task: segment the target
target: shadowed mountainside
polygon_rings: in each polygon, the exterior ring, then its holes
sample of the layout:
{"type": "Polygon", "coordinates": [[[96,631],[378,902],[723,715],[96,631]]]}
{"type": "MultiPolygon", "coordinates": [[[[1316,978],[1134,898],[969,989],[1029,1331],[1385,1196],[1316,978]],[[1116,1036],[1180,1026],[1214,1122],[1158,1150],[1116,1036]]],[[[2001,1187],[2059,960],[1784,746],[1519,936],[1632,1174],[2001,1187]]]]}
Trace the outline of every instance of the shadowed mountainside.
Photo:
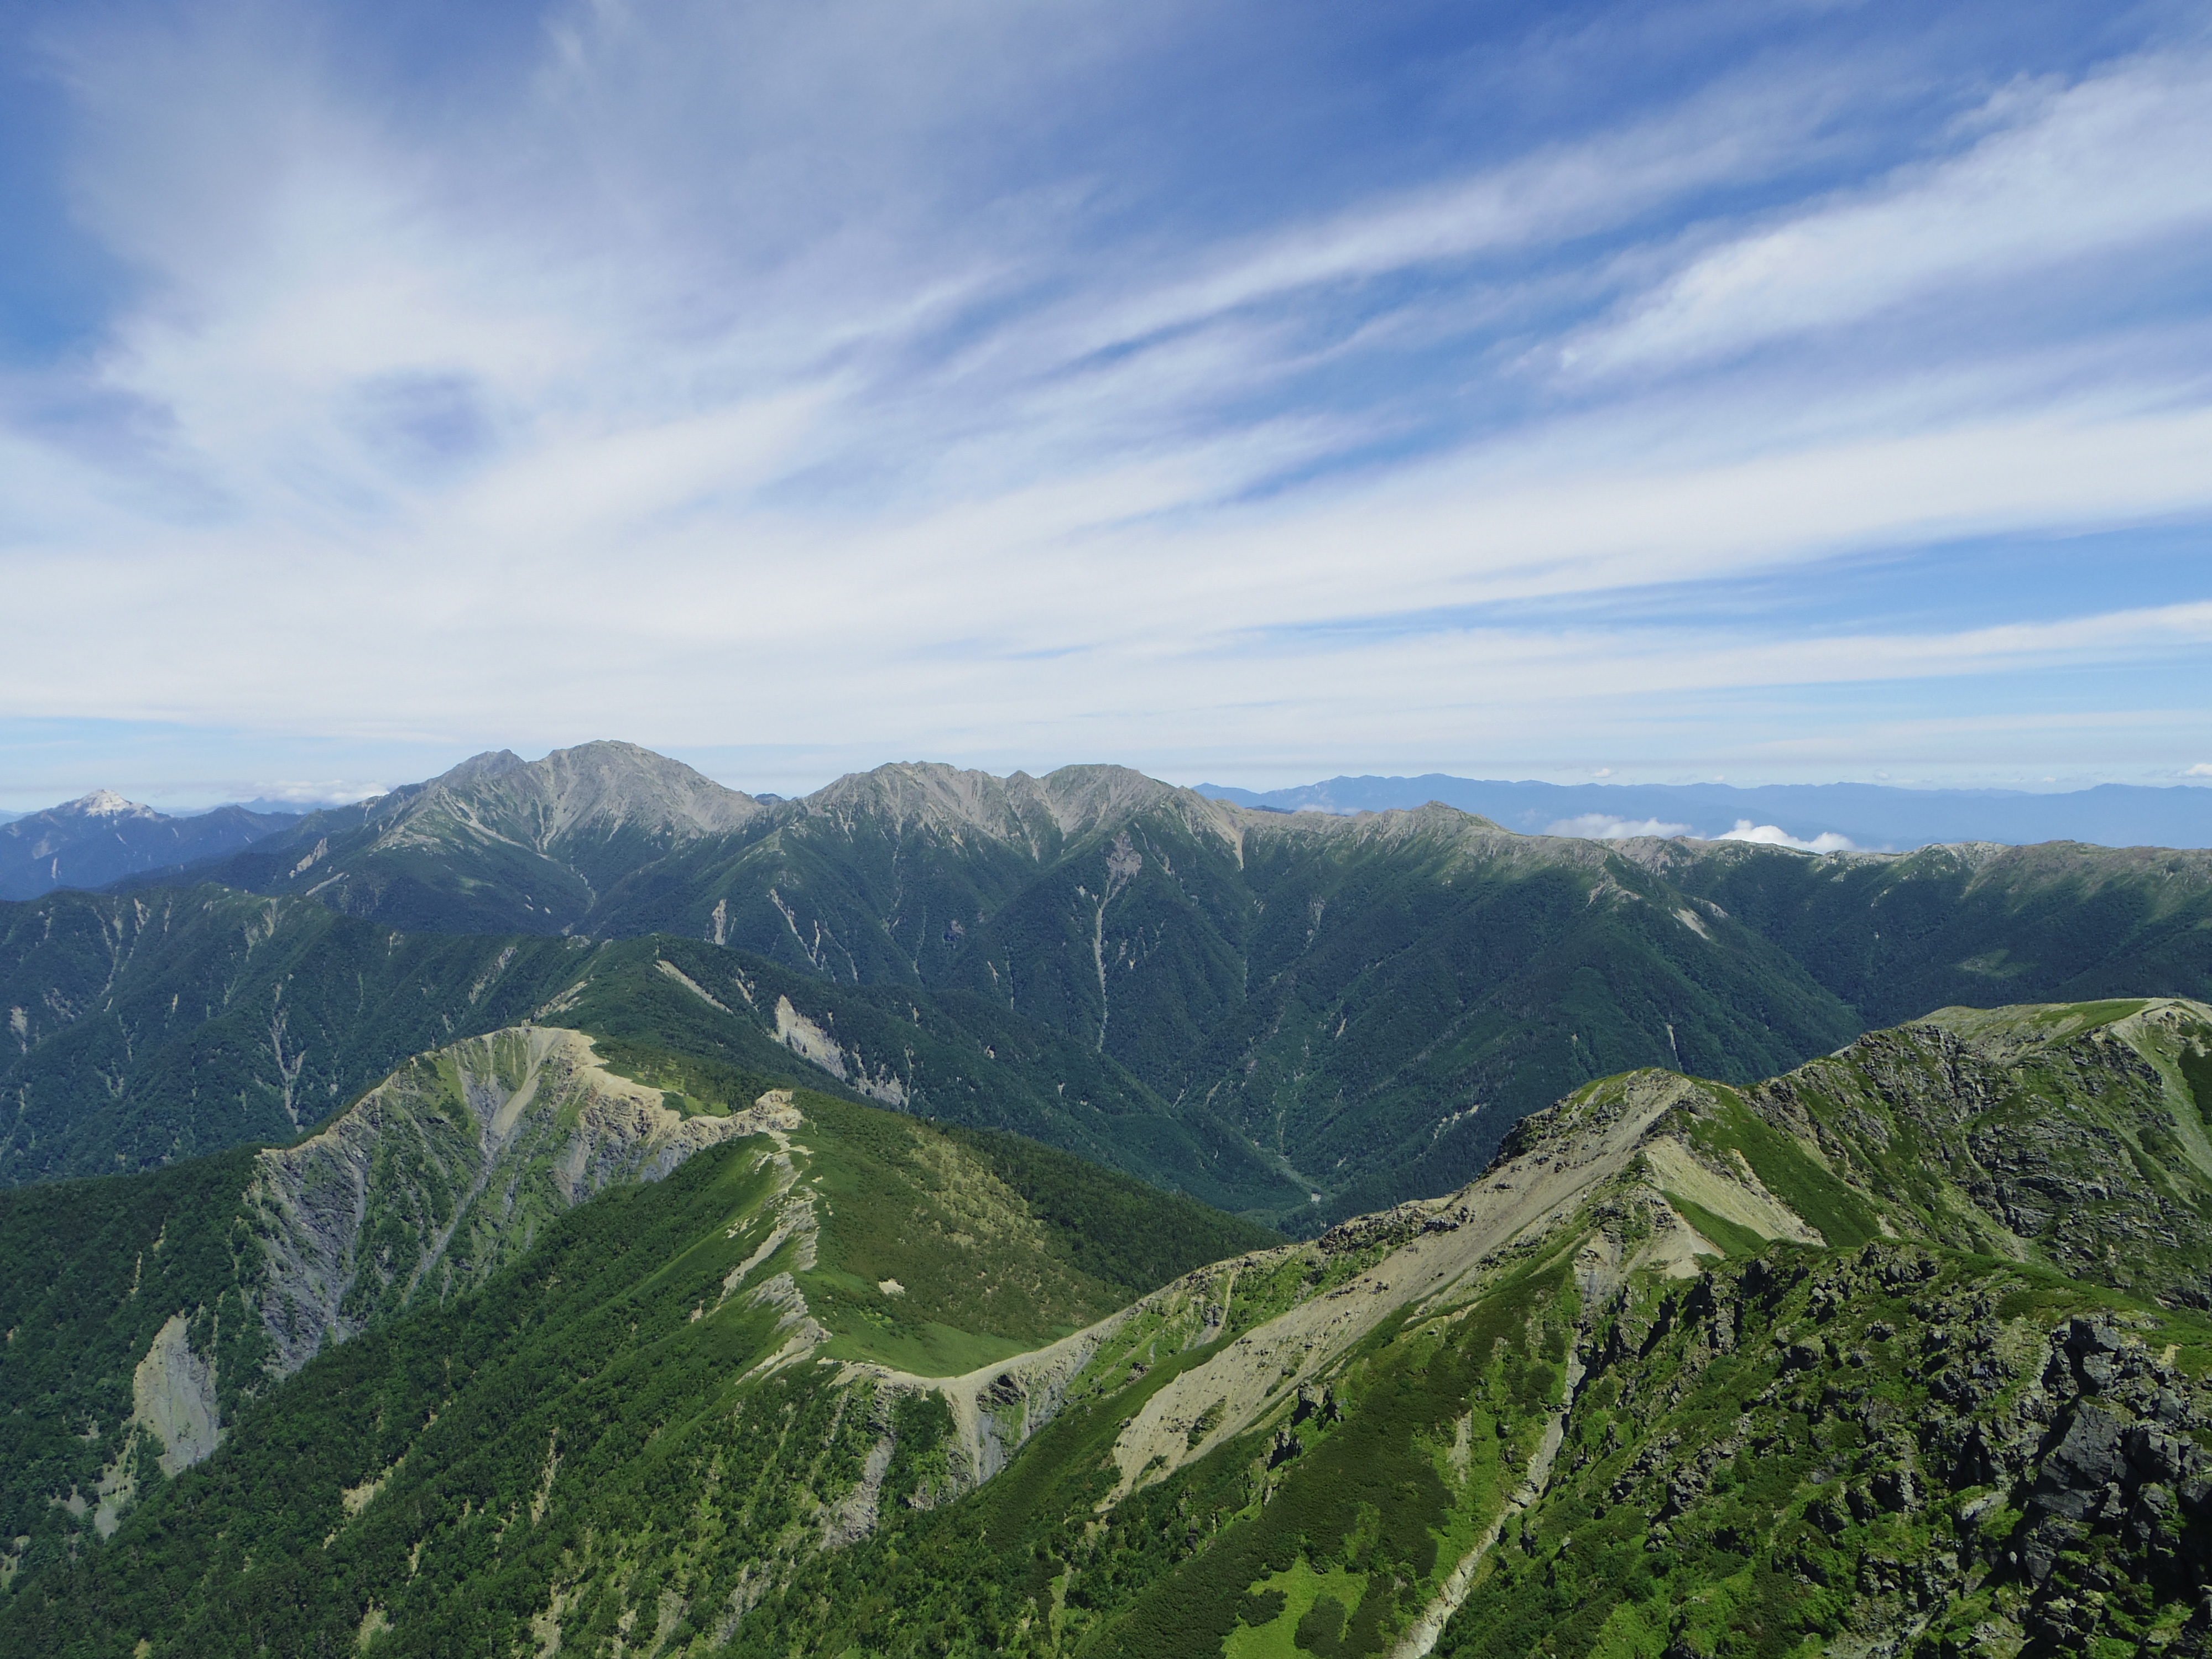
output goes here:
{"type": "Polygon", "coordinates": [[[556,1018],[610,1040],[682,1048],[764,1088],[796,1082],[969,1125],[1009,1128],[1235,1209],[1275,1210],[1306,1203],[1305,1189],[1231,1127],[1200,1109],[1175,1110],[1112,1059],[997,1002],[957,991],[844,985],[696,939],[617,940],[404,933],[299,899],[264,899],[210,886],[122,896],[63,894],[0,911],[0,1001],[9,1022],[0,1048],[0,1087],[15,1109],[0,1130],[0,1179],[11,1182],[148,1168],[245,1142],[287,1140],[320,1123],[411,1053],[530,1018],[556,1018]]]}

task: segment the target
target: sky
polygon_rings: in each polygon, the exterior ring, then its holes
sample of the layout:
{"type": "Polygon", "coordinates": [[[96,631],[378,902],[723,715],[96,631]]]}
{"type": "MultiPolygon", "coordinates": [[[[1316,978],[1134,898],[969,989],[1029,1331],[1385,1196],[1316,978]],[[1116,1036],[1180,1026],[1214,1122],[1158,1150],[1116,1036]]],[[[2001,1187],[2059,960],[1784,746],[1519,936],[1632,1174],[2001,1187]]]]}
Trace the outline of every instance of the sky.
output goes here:
{"type": "Polygon", "coordinates": [[[0,27],[0,808],[31,809],[105,786],[160,805],[342,798],[432,775],[475,751],[627,738],[745,788],[793,793],[884,760],[940,759],[1002,771],[1098,760],[1257,789],[1349,773],[2070,787],[2212,778],[2212,5],[1794,0],[1599,3],[995,0],[16,0],[0,27]]]}

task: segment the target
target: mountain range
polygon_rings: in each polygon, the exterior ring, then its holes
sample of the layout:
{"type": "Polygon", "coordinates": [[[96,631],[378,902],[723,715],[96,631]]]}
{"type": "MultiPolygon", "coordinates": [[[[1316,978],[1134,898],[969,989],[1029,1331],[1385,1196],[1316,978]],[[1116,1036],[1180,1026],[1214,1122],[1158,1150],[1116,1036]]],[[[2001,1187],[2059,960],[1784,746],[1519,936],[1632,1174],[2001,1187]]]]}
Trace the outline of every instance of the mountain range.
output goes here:
{"type": "Polygon", "coordinates": [[[0,899],[29,898],[58,888],[100,888],[132,873],[215,859],[241,849],[296,822],[300,814],[227,805],[191,817],[170,817],[102,789],[62,805],[0,821],[0,899]]]}
{"type": "MultiPolygon", "coordinates": [[[[1942,1005],[2151,994],[2212,997],[2212,861],[2203,851],[1972,844],[1900,854],[1808,854],[1758,843],[1528,836],[1445,806],[1351,816],[1247,810],[1115,768],[1067,767],[1041,779],[903,763],[848,778],[802,800],[763,804],[634,745],[599,743],[527,763],[501,752],[374,801],[310,817],[191,876],[269,901],[268,922],[246,922],[235,896],[206,898],[223,920],[185,928],[173,872],[135,876],[112,896],[51,896],[0,920],[0,991],[18,1028],[17,1070],[44,1066],[52,1111],[81,1122],[136,1114],[147,1089],[198,1091],[189,1147],[213,1151],[220,1134],[288,1131],[307,1090],[325,1112],[415,1045],[492,1021],[539,1005],[564,959],[533,940],[681,939],[734,953],[731,972],[799,975],[799,1012],[836,987],[995,1052],[999,1021],[1024,1053],[1084,1051],[1130,1113],[1119,1165],[1303,1234],[1395,1200],[1449,1190],[1483,1169],[1521,1115],[1597,1076],[1654,1064],[1747,1083],[1942,1005]],[[285,996],[332,1004],[318,1036],[274,1036],[276,953],[246,943],[256,927],[321,933],[329,911],[371,927],[341,935],[375,963],[294,977],[285,996]],[[178,1060],[134,1070],[204,1014],[226,1033],[212,1050],[258,1080],[198,1085],[178,1060]],[[194,996],[179,996],[165,956],[216,938],[194,996]],[[106,1060],[36,1059],[68,1024],[106,1060]],[[392,1000],[410,951],[453,964],[392,1000]],[[484,964],[506,957],[515,990],[473,992],[484,964]],[[158,960],[143,975],[121,954],[126,936],[158,960]],[[353,1030],[384,1030],[391,1040],[352,1056],[353,1030]],[[121,1012],[143,984],[166,1011],[121,1012]]],[[[1042,1069],[997,1122],[1085,1152],[1061,1104],[1101,1096],[1042,1069]]],[[[87,1171],[50,1112],[43,1165],[0,1143],[0,1171],[87,1171]]],[[[110,1168],[166,1155],[179,1110],[162,1105],[110,1168]]],[[[910,1091],[921,1087],[888,1036],[869,1051],[910,1091]]],[[[934,1094],[931,1110],[958,1118],[967,1084],[934,1094]]]]}
{"type": "Polygon", "coordinates": [[[1112,767],[1010,776],[890,764],[793,802],[748,797],[635,744],[591,744],[529,763],[500,751],[373,801],[279,823],[207,857],[0,904],[0,1655],[2002,1655],[2212,1650],[2212,853],[2058,842],[1819,854],[1752,841],[1528,835],[1443,803],[1350,814],[1240,805],[1112,767]]]}
{"type": "Polygon", "coordinates": [[[1317,783],[1260,792],[1201,783],[1197,793],[1254,808],[1338,812],[1414,809],[1435,800],[1528,832],[1622,838],[1641,833],[1711,838],[1766,830],[1806,843],[1846,842],[1860,849],[1905,850],[1942,842],[1990,842],[2015,845],[2065,839],[2115,847],[2146,845],[2197,848],[2212,846],[2212,788],[2186,785],[2149,787],[2106,784],[2083,790],[2043,793],[2000,789],[1914,788],[1854,783],[1736,787],[1720,782],[1665,785],[1487,781],[1433,774],[1413,777],[1340,776],[1317,783]]]}
{"type": "MultiPolygon", "coordinates": [[[[1991,842],[2013,845],[2063,839],[2116,847],[2146,845],[2191,848],[2212,846],[2212,788],[2104,785],[2084,790],[2043,793],[1996,789],[1923,789],[1863,784],[1741,787],[1716,782],[1680,785],[1556,784],[1426,775],[1415,777],[1340,776],[1313,784],[1258,792],[1212,784],[1197,785],[1195,793],[1262,810],[1348,812],[1413,809],[1439,801],[1521,831],[1622,839],[1640,832],[1713,839],[1764,830],[1802,843],[1841,839],[1861,849],[1905,850],[1937,842],[1991,842]]],[[[0,811],[0,898],[27,898],[58,888],[98,889],[131,874],[219,858],[293,824],[306,811],[265,799],[172,817],[103,790],[42,812],[0,811]]],[[[520,767],[520,758],[501,752],[466,764],[520,767]]],[[[746,797],[760,805],[781,803],[781,795],[746,797]]]]}
{"type": "Polygon", "coordinates": [[[2212,1653],[2212,854],[2064,842],[1825,854],[1745,841],[1525,835],[1446,805],[1352,814],[1247,807],[1103,766],[1007,777],[902,763],[789,802],[747,797],[634,745],[599,743],[527,763],[507,752],[188,863],[0,907],[0,1655],[1060,1656],[1909,1655],[2212,1653]]]}
{"type": "Polygon", "coordinates": [[[1238,1656],[2198,1653],[2212,1645],[2212,1006],[2172,998],[1939,1012],[1746,1089],[1650,1068],[1592,1082],[1520,1124],[1495,1167],[1470,1185],[1286,1244],[1032,1144],[784,1087],[737,1102],[711,1066],[637,1045],[618,1067],[580,1032],[530,1024],[425,1054],[296,1146],[0,1195],[0,1389],[9,1399],[0,1656],[373,1654],[1238,1656]]]}

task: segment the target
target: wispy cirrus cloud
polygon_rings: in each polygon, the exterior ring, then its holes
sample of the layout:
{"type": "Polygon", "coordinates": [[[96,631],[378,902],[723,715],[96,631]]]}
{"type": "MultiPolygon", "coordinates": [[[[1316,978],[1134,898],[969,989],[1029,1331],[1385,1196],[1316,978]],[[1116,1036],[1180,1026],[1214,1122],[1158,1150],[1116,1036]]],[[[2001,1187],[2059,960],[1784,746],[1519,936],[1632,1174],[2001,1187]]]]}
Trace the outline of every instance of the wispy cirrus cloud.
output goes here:
{"type": "MultiPolygon", "coordinates": [[[[1426,76],[1417,113],[1403,46],[1361,86],[1363,129],[1294,115],[1351,83],[1310,17],[1277,21],[1312,58],[1225,72],[1169,108],[1160,89],[1233,36],[1182,9],[854,4],[798,15],[757,6],[546,6],[507,58],[441,70],[441,94],[363,71],[319,26],[251,4],[46,22],[74,111],[66,184],[81,224],[135,274],[94,349],[0,373],[0,582],[27,614],[64,616],[98,592],[107,649],[94,677],[65,630],[22,639],[0,715],[551,742],[602,732],[706,744],[734,720],[813,754],[1101,752],[1165,767],[1195,720],[1224,751],[1355,763],[1386,739],[1461,765],[1508,724],[1571,766],[1642,726],[1650,699],[1743,708],[1735,752],[1781,753],[1790,719],[1753,705],[1827,685],[1836,702],[2053,667],[2121,676],[2212,649],[2201,592],[2143,605],[2106,581],[2031,594],[2017,583],[1881,627],[1745,614],[1732,597],[1753,577],[1840,586],[1860,556],[1965,559],[1964,543],[2212,523],[2206,306],[2159,271],[2212,248],[2207,62],[2195,43],[1982,47],[1960,61],[1869,15],[1644,81],[1599,7],[1574,36],[1592,92],[1485,129],[1426,76]],[[1662,583],[1711,595],[1708,623],[1637,618],[1633,596],[1662,583]],[[2085,268],[2107,298],[2071,311],[2058,300],[2085,268]]],[[[1484,88],[1522,53],[1532,84],[1559,44],[1535,18],[1485,43],[1484,88]]]]}
{"type": "Polygon", "coordinates": [[[2195,51],[2133,60],[2068,85],[2010,86],[1990,99],[1967,128],[1987,130],[1958,155],[1908,164],[1874,185],[1850,189],[1702,253],[1653,292],[1627,302],[1624,315],[1575,339],[1565,354],[1574,367],[1590,372],[1715,356],[1808,331],[1839,328],[1944,289],[2016,288],[2055,264],[2133,255],[2164,238],[2201,234],[2212,222],[2212,58],[2195,51]]]}

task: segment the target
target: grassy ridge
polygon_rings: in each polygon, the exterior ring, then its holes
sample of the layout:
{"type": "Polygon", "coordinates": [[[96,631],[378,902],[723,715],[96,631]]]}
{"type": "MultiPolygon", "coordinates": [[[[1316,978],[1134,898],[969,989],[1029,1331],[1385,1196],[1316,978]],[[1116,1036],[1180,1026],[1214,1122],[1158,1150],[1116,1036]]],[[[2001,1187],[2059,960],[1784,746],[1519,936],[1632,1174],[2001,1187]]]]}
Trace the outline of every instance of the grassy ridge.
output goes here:
{"type": "Polygon", "coordinates": [[[1866,1200],[1816,1160],[1796,1138],[1765,1122],[1747,1107],[1741,1096],[1724,1087],[1715,1090],[1729,1108],[1724,1115],[1698,1119],[1693,1135],[1705,1150],[1719,1156],[1741,1155],[1767,1188],[1815,1228],[1832,1248],[1852,1248],[1881,1236],[1876,1212],[1866,1200]]]}
{"type": "Polygon", "coordinates": [[[1018,1194],[1050,1232],[1071,1264],[1133,1297],[1194,1265],[1282,1243],[1281,1235],[1181,1195],[1165,1196],[1128,1176],[1103,1170],[1027,1138],[947,1124],[943,1127],[947,1137],[969,1152],[1018,1194]]]}
{"type": "MultiPolygon", "coordinates": [[[[531,1252],[470,1297],[414,1310],[325,1354],[238,1413],[217,1455],[169,1483],[155,1475],[112,1541],[38,1552],[0,1606],[0,1653],[122,1654],[147,1635],[158,1653],[306,1652],[386,1628],[396,1650],[446,1655],[506,1650],[580,1571],[594,1599],[563,1613],[570,1640],[588,1645],[658,1601],[664,1582],[698,1612],[685,1639],[712,1629],[716,1602],[859,1487],[872,1445],[895,1431],[880,1502],[928,1501],[947,1481],[943,1402],[836,1389],[834,1365],[747,1382],[749,1369],[785,1340],[778,1304],[723,1293],[732,1268],[754,1254],[789,1206],[782,1188],[811,1194],[819,1231],[791,1238],[741,1283],[742,1291],[788,1272],[835,1339],[825,1351],[944,1373],[1050,1340],[1230,1243],[1246,1249],[1267,1236],[1069,1157],[988,1133],[957,1139],[922,1121],[802,1090],[787,1176],[760,1137],[697,1154],[659,1183],[618,1188],[544,1224],[531,1252]],[[1127,1244],[1097,1236],[1103,1224],[1141,1236],[1127,1244]],[[1043,1200],[1034,1210],[1000,1166],[1043,1200]]],[[[158,1237],[164,1214],[180,1246],[163,1294],[180,1291],[188,1259],[220,1281],[225,1216],[202,1215],[248,1162],[236,1153],[146,1176],[91,1183],[107,1207],[55,1245],[56,1280],[106,1262],[112,1278],[140,1241],[125,1218],[158,1237]]],[[[753,1080],[724,1066],[629,1042],[623,1062],[703,1102],[753,1080]]],[[[8,1195],[26,1229],[42,1224],[76,1189],[45,1186],[8,1195]]],[[[79,1356],[119,1370],[125,1403],[136,1330],[79,1356]]]]}
{"type": "MultiPolygon", "coordinates": [[[[2031,1651],[2136,1651],[2179,1638],[2212,1577],[2212,1324],[2126,1291],[2154,1254],[2105,1248],[2184,1191],[2168,1179],[2197,1110],[2173,1079],[2208,1046],[2193,1009],[1951,1012],[1748,1091],[1633,1075],[1581,1092],[1526,1134],[1529,1173],[1573,1166],[1631,1110],[1650,1110],[1644,1139],[1541,1229],[1504,1243],[1437,1238],[1475,1218],[1425,1211],[1199,1273],[1129,1311],[1070,1376],[995,1377],[997,1358],[1074,1328],[1197,1252],[1251,1237],[1060,1153],[801,1091],[802,1127],[696,1158],[669,1180],[582,1206],[475,1296],[397,1321],[316,1363],[245,1413],[225,1450],[135,1511],[112,1544],[50,1562],[0,1603],[0,1653],[346,1651],[454,1654],[539,1648],[672,1655],[1287,1659],[1386,1655],[1462,1562],[1468,1596],[1437,1644],[1444,1655],[1796,1656],[1850,1644],[1962,1650],[1992,1638],[2031,1651]],[[2083,1249],[2112,1284],[1879,1232],[2024,1210],[2060,1180],[2097,1186],[2039,1249],[2083,1249]],[[981,1419],[1025,1424],[1045,1397],[1059,1408],[995,1479],[958,1496],[981,1419]],[[1752,1180],[1829,1235],[1827,1247],[1762,1240],[1711,1206],[1762,1206],[1752,1180]],[[982,1366],[951,1405],[918,1383],[811,1361],[842,1358],[940,1376],[982,1366]],[[1663,1196],[1726,1255],[1689,1276],[1663,1196]],[[1648,1184],[1685,1155],[1705,1164],[1705,1205],[1648,1184]],[[757,1369],[806,1317],[830,1336],[782,1370],[757,1369]],[[1403,1281],[1415,1300],[1346,1302],[1403,1281]],[[1234,1433],[1185,1464],[1235,1411],[1234,1433]]],[[[745,1073],[628,1041],[624,1063],[712,1109],[745,1073]]]]}

